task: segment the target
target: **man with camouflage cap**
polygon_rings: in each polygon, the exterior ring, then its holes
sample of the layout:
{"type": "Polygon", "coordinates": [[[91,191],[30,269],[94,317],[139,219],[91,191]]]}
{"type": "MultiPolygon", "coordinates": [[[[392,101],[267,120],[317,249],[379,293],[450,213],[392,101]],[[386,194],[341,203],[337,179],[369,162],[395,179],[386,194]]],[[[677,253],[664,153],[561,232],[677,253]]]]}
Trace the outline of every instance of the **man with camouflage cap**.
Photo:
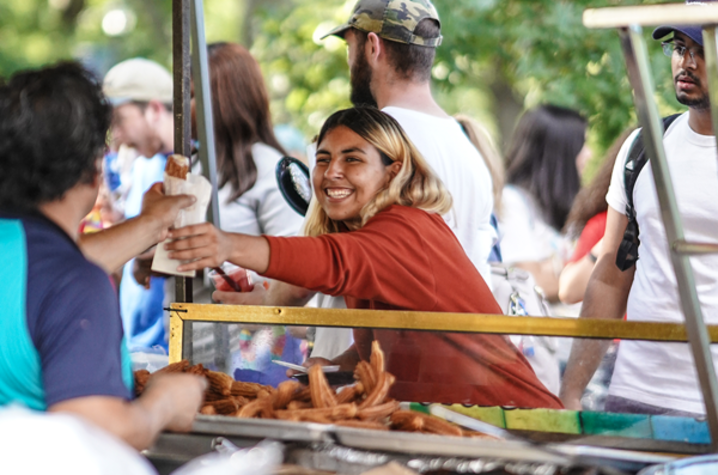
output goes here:
{"type": "Polygon", "coordinates": [[[414,30],[423,19],[431,19],[439,21],[437,12],[433,5],[428,1],[419,0],[415,1],[393,0],[386,1],[380,0],[368,0],[358,2],[351,17],[346,24],[340,26],[327,33],[322,39],[332,35],[344,37],[344,33],[351,27],[366,33],[374,32],[383,38],[401,43],[432,47],[436,47],[441,44],[442,36],[438,35],[434,37],[425,37],[414,34],[414,30]]]}
{"type": "MultiPolygon", "coordinates": [[[[354,104],[375,105],[396,119],[450,191],[454,201],[453,209],[445,218],[470,258],[486,281],[490,284],[490,268],[487,261],[496,233],[489,223],[493,206],[491,178],[482,158],[463,132],[459,124],[440,108],[432,96],[430,86],[431,74],[436,48],[442,41],[438,13],[429,0],[359,0],[348,22],[336,28],[323,37],[335,35],[346,40],[349,50],[348,61],[351,73],[351,99],[354,104]]],[[[304,305],[314,293],[277,282],[263,295],[263,288],[247,294],[215,292],[213,298],[224,303],[276,305],[304,305]]],[[[321,345],[323,341],[346,342],[335,333],[349,330],[333,329],[331,336],[323,337],[323,329],[318,329],[313,356],[331,358],[336,355],[322,352],[321,345]]],[[[339,307],[344,302],[322,296],[321,307],[339,307]]]]}
{"type": "Polygon", "coordinates": [[[470,142],[457,122],[441,109],[432,96],[430,87],[431,73],[436,47],[441,44],[440,21],[436,10],[429,0],[359,0],[348,22],[334,29],[325,36],[336,35],[346,40],[349,50],[348,60],[351,72],[351,99],[354,104],[373,104],[396,119],[448,188],[454,199],[454,208],[445,218],[474,264],[488,283],[490,278],[490,270],[487,262],[494,236],[490,221],[493,206],[490,175],[479,153],[470,142]]]}

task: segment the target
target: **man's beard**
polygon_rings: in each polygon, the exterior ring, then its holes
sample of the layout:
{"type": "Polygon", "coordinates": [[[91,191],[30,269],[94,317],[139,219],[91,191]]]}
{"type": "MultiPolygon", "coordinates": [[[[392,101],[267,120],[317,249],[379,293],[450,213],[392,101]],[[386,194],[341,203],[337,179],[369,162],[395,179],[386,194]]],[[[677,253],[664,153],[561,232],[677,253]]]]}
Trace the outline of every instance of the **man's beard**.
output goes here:
{"type": "Polygon", "coordinates": [[[351,92],[350,99],[354,106],[369,106],[378,107],[377,103],[371,91],[370,87],[372,76],[372,70],[363,54],[358,54],[356,60],[353,65],[350,72],[351,92]]]}
{"type": "MultiPolygon", "coordinates": [[[[683,96],[676,90],[676,98],[679,103],[695,109],[704,110],[710,109],[710,101],[709,96],[705,93],[698,97],[694,98],[690,98],[683,96]]],[[[679,76],[688,76],[695,84],[697,89],[701,89],[701,82],[697,77],[688,71],[684,70],[678,73],[674,78],[674,84],[676,83],[679,76]]]]}

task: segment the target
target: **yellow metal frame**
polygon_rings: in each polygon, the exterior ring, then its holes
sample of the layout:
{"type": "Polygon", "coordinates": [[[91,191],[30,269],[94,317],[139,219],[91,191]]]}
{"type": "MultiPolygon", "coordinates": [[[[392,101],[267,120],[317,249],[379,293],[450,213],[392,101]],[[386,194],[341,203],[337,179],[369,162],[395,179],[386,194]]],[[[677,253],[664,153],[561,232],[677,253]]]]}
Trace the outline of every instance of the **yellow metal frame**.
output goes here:
{"type": "MultiPolygon", "coordinates": [[[[668,342],[688,342],[684,324],[644,322],[632,322],[617,320],[534,317],[512,317],[499,315],[345,309],[323,309],[300,307],[234,306],[229,305],[173,303],[170,308],[169,359],[171,363],[182,359],[184,322],[244,323],[274,325],[370,328],[500,334],[518,334],[544,336],[661,341],[668,342]]],[[[718,343],[718,326],[708,326],[711,343],[718,343]]]]}

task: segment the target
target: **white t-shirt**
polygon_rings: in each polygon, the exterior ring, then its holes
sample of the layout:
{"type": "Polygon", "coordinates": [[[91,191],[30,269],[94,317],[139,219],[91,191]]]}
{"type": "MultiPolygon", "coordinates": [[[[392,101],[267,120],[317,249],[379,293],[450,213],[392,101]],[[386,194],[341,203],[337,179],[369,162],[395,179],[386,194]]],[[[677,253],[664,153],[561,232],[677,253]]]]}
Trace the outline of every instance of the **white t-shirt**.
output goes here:
{"type": "Polygon", "coordinates": [[[493,208],[492,183],[490,174],[481,155],[464,133],[457,121],[452,118],[442,118],[407,109],[390,106],[382,110],[397,120],[408,136],[451,194],[453,199],[453,208],[444,218],[447,224],[453,231],[469,258],[477,268],[489,286],[491,282],[491,274],[488,259],[492,247],[497,237],[494,229],[489,222],[493,208]]]}
{"type": "MultiPolygon", "coordinates": [[[[625,340],[621,342],[609,394],[656,406],[703,414],[705,410],[692,356],[688,344],[625,340]]],[[[627,320],[680,323],[684,321],[673,267],[670,260],[669,249],[655,189],[650,161],[640,173],[635,184],[633,199],[640,235],[639,259],[628,300],[627,320]]],[[[715,137],[696,134],[688,124],[688,113],[684,113],[670,126],[664,137],[664,146],[685,234],[687,241],[714,242],[718,236],[718,169],[715,137]]],[[[691,257],[698,296],[706,323],[718,324],[718,255],[691,257]]],[[[626,199],[623,171],[628,151],[638,131],[627,139],[619,153],[606,199],[611,208],[625,215],[626,199]]],[[[711,346],[714,363],[718,366],[718,348],[711,346]]]]}
{"type": "Polygon", "coordinates": [[[235,201],[227,202],[232,192],[229,182],[218,191],[219,210],[221,227],[224,231],[247,234],[257,236],[264,234],[275,236],[292,236],[297,234],[301,228],[303,221],[303,217],[289,206],[279,190],[274,169],[282,156],[279,151],[263,143],[257,143],[252,146],[252,154],[257,170],[257,178],[254,185],[235,201]]]}
{"type": "Polygon", "coordinates": [[[502,200],[501,215],[499,221],[499,228],[501,235],[501,249],[503,262],[509,265],[522,262],[537,262],[545,260],[555,255],[564,258],[565,250],[565,238],[555,229],[547,223],[533,197],[523,189],[512,185],[506,185],[502,192],[502,200]]]}

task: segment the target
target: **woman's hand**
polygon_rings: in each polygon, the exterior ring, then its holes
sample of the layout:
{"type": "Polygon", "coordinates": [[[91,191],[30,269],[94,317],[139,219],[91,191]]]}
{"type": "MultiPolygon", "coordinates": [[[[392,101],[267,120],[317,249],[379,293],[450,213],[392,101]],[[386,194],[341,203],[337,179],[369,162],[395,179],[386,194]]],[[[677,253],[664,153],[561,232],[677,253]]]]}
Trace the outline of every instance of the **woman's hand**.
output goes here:
{"type": "Polygon", "coordinates": [[[203,223],[197,225],[171,230],[169,237],[173,241],[165,245],[171,259],[183,261],[189,261],[178,266],[177,270],[181,272],[201,269],[207,267],[217,267],[227,261],[263,275],[269,267],[270,253],[269,242],[262,236],[252,236],[236,233],[229,233],[219,230],[209,223],[203,223]]]}
{"type": "Polygon", "coordinates": [[[170,231],[169,236],[173,241],[165,245],[166,249],[170,251],[169,258],[183,261],[191,261],[178,266],[178,272],[197,270],[207,267],[217,267],[229,259],[232,249],[232,243],[229,235],[216,228],[210,222],[196,225],[188,226],[170,231]]]}

